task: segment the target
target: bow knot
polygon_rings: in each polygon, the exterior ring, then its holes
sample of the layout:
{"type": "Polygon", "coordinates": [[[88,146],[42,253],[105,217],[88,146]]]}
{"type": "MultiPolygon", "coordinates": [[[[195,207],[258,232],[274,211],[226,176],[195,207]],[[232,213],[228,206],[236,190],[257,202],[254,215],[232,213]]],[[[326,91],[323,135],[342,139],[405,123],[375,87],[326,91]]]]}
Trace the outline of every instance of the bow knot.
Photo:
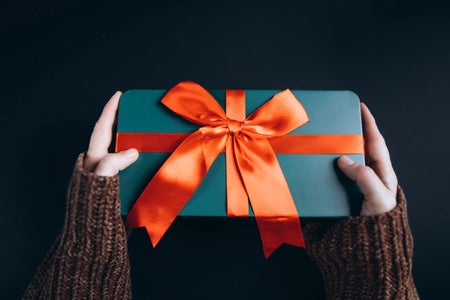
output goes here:
{"type": "Polygon", "coordinates": [[[230,134],[235,134],[241,131],[244,126],[244,122],[235,120],[228,118],[227,119],[227,126],[230,134]]]}

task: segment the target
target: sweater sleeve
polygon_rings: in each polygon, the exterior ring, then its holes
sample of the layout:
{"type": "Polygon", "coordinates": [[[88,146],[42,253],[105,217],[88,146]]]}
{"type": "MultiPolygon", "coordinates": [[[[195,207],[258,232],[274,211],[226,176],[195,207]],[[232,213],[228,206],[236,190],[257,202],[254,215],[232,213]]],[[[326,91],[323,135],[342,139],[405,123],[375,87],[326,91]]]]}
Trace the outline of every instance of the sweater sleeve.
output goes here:
{"type": "Polygon", "coordinates": [[[88,172],[83,168],[84,154],[79,155],[70,181],[66,199],[67,201],[65,220],[63,228],[52,247],[25,292],[23,299],[131,299],[130,264],[128,255],[126,231],[121,218],[118,194],[118,176],[109,177],[96,175],[88,172]]]}
{"type": "Polygon", "coordinates": [[[322,273],[328,299],[419,299],[412,277],[412,267],[413,241],[407,217],[405,195],[399,186],[397,194],[397,206],[389,212],[375,216],[361,216],[325,222],[311,221],[304,224],[307,252],[318,265],[322,273]]]}

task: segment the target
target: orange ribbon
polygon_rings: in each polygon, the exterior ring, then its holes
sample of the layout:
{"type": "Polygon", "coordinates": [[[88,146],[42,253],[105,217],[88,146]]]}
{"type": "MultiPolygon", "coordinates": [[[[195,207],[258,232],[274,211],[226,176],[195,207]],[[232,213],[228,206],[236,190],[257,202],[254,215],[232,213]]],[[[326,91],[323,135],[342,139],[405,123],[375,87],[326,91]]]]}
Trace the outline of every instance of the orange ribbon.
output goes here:
{"type": "Polygon", "coordinates": [[[260,233],[266,258],[284,243],[301,247],[305,246],[297,210],[284,176],[268,139],[284,135],[309,121],[306,112],[301,104],[288,89],[277,94],[245,119],[245,91],[237,90],[227,91],[226,100],[227,112],[226,114],[209,92],[195,82],[181,82],[168,91],[161,101],[167,107],[187,120],[203,126],[183,140],[150,181],[131,209],[127,217],[127,224],[132,227],[145,227],[155,247],[199,185],[217,156],[225,150],[227,169],[227,210],[229,216],[248,216],[248,201],[250,201],[260,233]]]}
{"type": "MultiPolygon", "coordinates": [[[[363,138],[361,134],[291,134],[272,138],[268,140],[275,153],[280,154],[363,154],[363,138]]],[[[188,137],[191,133],[159,133],[137,132],[118,132],[116,136],[117,146],[116,151],[122,151],[131,148],[135,148],[140,152],[172,152],[177,148],[180,143],[188,137]]],[[[224,148],[222,152],[226,152],[224,148]]]]}

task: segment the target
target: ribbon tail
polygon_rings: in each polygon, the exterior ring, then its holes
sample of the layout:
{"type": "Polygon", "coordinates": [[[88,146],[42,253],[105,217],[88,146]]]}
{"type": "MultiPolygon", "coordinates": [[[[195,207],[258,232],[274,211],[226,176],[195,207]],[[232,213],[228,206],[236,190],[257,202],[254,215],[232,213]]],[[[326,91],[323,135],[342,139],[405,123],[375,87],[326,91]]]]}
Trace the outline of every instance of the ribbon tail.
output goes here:
{"type": "Polygon", "coordinates": [[[283,244],[288,244],[290,245],[304,248],[305,244],[303,234],[301,229],[300,220],[298,217],[272,218],[262,218],[256,217],[257,224],[259,229],[263,247],[264,255],[266,259],[283,244]]]}
{"type": "Polygon", "coordinates": [[[235,152],[244,184],[249,196],[250,201],[258,226],[264,250],[265,257],[267,258],[284,243],[300,247],[305,247],[299,216],[287,183],[283,173],[275,155],[267,139],[252,139],[252,142],[239,142],[235,144],[235,152]]]}
{"type": "Polygon", "coordinates": [[[127,217],[127,225],[134,228],[141,227],[145,227],[154,248],[155,247],[172,223],[178,214],[198,187],[213,162],[225,145],[226,135],[222,136],[206,137],[206,143],[204,134],[200,128],[184,140],[165,162],[142,192],[130,211],[127,217]]]}

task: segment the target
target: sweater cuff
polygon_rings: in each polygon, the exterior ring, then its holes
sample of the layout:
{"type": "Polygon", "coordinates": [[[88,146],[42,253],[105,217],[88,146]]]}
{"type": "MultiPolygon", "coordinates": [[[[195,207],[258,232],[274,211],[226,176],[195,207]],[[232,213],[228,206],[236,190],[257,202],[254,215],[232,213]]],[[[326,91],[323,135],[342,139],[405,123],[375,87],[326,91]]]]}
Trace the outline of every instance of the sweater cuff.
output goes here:
{"type": "Polygon", "coordinates": [[[86,170],[83,166],[84,164],[85,154],[81,153],[77,159],[69,185],[67,196],[67,205],[64,229],[63,231],[79,238],[90,238],[95,239],[97,234],[97,230],[101,230],[103,236],[114,236],[118,231],[125,231],[120,213],[120,203],[118,193],[119,176],[100,176],[86,170]]]}
{"type": "Polygon", "coordinates": [[[407,218],[405,195],[400,187],[398,187],[397,196],[397,206],[389,212],[379,215],[350,217],[336,221],[306,222],[304,226],[307,252],[317,263],[323,274],[328,297],[335,299],[360,299],[384,298],[387,292],[394,299],[410,299],[408,293],[415,292],[411,271],[412,267],[412,257],[413,241],[407,218]]]}

